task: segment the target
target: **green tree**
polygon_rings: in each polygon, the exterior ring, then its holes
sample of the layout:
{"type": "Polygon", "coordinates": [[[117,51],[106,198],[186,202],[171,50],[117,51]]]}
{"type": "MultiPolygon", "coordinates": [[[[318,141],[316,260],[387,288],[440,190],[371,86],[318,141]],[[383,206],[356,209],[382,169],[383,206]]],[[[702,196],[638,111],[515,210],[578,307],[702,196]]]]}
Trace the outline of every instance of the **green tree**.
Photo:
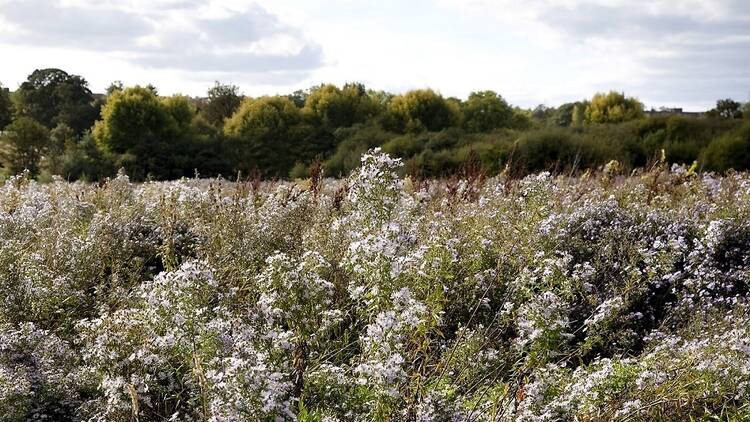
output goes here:
{"type": "Polygon", "coordinates": [[[102,111],[102,119],[95,124],[93,132],[94,139],[103,150],[118,156],[117,162],[135,179],[142,179],[148,176],[162,179],[167,178],[179,178],[189,171],[189,150],[187,146],[189,139],[189,125],[185,126],[185,120],[191,111],[184,97],[162,100],[157,97],[152,89],[137,86],[111,93],[102,111]]]}
{"type": "Polygon", "coordinates": [[[291,126],[300,122],[301,118],[300,112],[288,98],[279,96],[266,96],[257,98],[248,98],[244,100],[235,114],[228,119],[225,125],[225,133],[230,136],[262,135],[283,133],[291,126]]]}
{"type": "Polygon", "coordinates": [[[731,119],[738,119],[743,117],[742,105],[740,103],[735,101],[731,99],[721,99],[717,101],[716,107],[712,110],[712,114],[722,118],[731,119]]]}
{"type": "Polygon", "coordinates": [[[13,109],[13,105],[11,99],[9,90],[0,84],[0,128],[3,128],[12,122],[13,109]]]}
{"type": "Polygon", "coordinates": [[[584,114],[584,122],[592,124],[613,123],[619,123],[643,117],[643,104],[635,98],[631,97],[627,97],[622,93],[611,91],[608,93],[596,93],[586,108],[584,114]]]}
{"type": "Polygon", "coordinates": [[[161,101],[169,114],[174,120],[178,127],[179,132],[184,134],[190,132],[190,126],[197,113],[196,108],[189,97],[177,94],[170,97],[162,98],[161,101]]]}
{"type": "Polygon", "coordinates": [[[367,93],[374,103],[377,105],[379,112],[386,110],[389,106],[392,100],[396,96],[391,93],[382,90],[378,90],[378,91],[370,89],[367,93]]]}
{"type": "Polygon", "coordinates": [[[341,90],[333,84],[322,85],[313,89],[307,97],[303,111],[307,113],[329,128],[348,127],[358,123],[363,123],[377,113],[378,105],[368,94],[363,84],[356,83],[345,84],[341,90]]]}
{"type": "Polygon", "coordinates": [[[49,141],[45,156],[42,164],[42,168],[52,175],[62,175],[64,172],[64,156],[66,148],[76,143],[76,135],[73,129],[63,123],[59,123],[56,127],[51,130],[49,134],[49,141]]]}
{"type": "Polygon", "coordinates": [[[59,123],[63,123],[69,126],[79,135],[91,127],[99,114],[92,94],[85,79],[76,75],[71,75],[59,69],[47,69],[35,70],[19,88],[16,93],[17,99],[17,106],[16,111],[18,115],[30,117],[49,128],[55,127],[59,123]]]}
{"type": "Polygon", "coordinates": [[[531,115],[534,120],[546,126],[551,121],[553,116],[556,111],[555,107],[550,107],[544,104],[539,104],[531,111],[531,115]]]}
{"type": "Polygon", "coordinates": [[[208,90],[208,101],[201,109],[201,113],[207,121],[218,128],[222,127],[226,119],[232,116],[238,109],[242,101],[242,97],[239,93],[239,87],[229,84],[222,84],[217,81],[214,86],[208,90]]]}
{"type": "Polygon", "coordinates": [[[493,91],[489,91],[472,92],[466,101],[462,104],[462,108],[464,119],[464,127],[467,131],[474,132],[486,132],[494,129],[510,127],[512,123],[514,111],[503,98],[503,97],[493,91]]]}
{"type": "Polygon", "coordinates": [[[117,81],[114,81],[107,87],[106,92],[107,97],[115,92],[122,91],[125,89],[123,82],[119,80],[115,80],[117,81]]]}
{"type": "Polygon", "coordinates": [[[437,131],[460,124],[461,118],[460,110],[456,105],[445,100],[441,95],[430,89],[420,89],[411,91],[393,98],[389,104],[385,124],[386,128],[402,133],[408,132],[437,131]]]}
{"type": "Polygon", "coordinates": [[[589,106],[589,101],[583,101],[585,102],[575,104],[572,110],[570,126],[575,127],[580,127],[584,124],[585,120],[586,111],[589,106]]]}
{"type": "Polygon", "coordinates": [[[514,107],[512,110],[513,114],[511,119],[507,127],[512,129],[521,130],[526,130],[532,127],[532,111],[522,109],[518,107],[514,107]]]}
{"type": "Polygon", "coordinates": [[[11,174],[16,174],[26,169],[30,171],[33,176],[38,173],[40,160],[47,149],[49,145],[49,132],[43,125],[29,117],[20,117],[4,128],[3,134],[0,138],[0,159],[7,172],[11,174]]]}
{"type": "Polygon", "coordinates": [[[298,89],[291,94],[287,96],[298,108],[303,108],[309,95],[309,90],[298,89]]]}
{"type": "Polygon", "coordinates": [[[82,138],[66,148],[63,158],[63,171],[60,175],[67,179],[95,181],[111,176],[115,172],[114,165],[110,159],[101,149],[88,132],[82,138]]]}
{"type": "Polygon", "coordinates": [[[583,117],[587,103],[582,102],[578,102],[564,103],[555,109],[550,113],[548,122],[550,126],[567,127],[576,126],[576,122],[579,126],[583,121],[583,117]],[[577,114],[575,109],[579,110],[577,114]],[[577,123],[575,118],[575,116],[577,119],[577,123]]]}
{"type": "Polygon", "coordinates": [[[236,168],[245,172],[258,168],[267,176],[277,176],[286,175],[294,164],[297,158],[294,153],[295,143],[302,134],[298,131],[302,118],[301,112],[287,96],[266,96],[257,98],[246,98],[233,116],[226,120],[223,133],[234,142],[237,162],[236,168]]]}

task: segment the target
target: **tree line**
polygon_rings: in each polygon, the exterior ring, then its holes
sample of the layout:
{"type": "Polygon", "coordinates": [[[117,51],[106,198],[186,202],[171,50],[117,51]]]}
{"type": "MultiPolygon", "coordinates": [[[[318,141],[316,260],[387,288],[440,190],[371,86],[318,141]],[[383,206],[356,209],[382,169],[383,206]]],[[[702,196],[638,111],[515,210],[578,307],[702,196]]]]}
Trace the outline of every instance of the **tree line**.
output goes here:
{"type": "Polygon", "coordinates": [[[647,117],[641,102],[620,92],[597,93],[591,98],[554,107],[539,106],[530,110],[512,106],[499,94],[489,90],[470,93],[467,99],[447,98],[432,89],[417,89],[399,95],[370,89],[359,83],[319,85],[287,95],[244,97],[237,86],[216,82],[201,99],[181,95],[161,96],[153,85],[126,87],[115,81],[102,96],[93,94],[84,78],[58,69],[42,69],[34,71],[14,92],[0,86],[0,162],[4,177],[26,171],[43,180],[57,174],[68,180],[100,180],[123,169],[135,180],[162,180],[198,175],[205,176],[284,178],[307,177],[312,166],[322,165],[328,176],[343,176],[356,166],[362,153],[375,146],[404,159],[408,173],[423,177],[440,177],[455,173],[469,164],[481,166],[487,172],[509,171],[517,175],[543,170],[570,171],[594,168],[615,159],[625,168],[641,167],[662,150],[670,162],[698,163],[704,170],[750,169],[750,106],[724,98],[703,118],[675,116],[647,117]]]}

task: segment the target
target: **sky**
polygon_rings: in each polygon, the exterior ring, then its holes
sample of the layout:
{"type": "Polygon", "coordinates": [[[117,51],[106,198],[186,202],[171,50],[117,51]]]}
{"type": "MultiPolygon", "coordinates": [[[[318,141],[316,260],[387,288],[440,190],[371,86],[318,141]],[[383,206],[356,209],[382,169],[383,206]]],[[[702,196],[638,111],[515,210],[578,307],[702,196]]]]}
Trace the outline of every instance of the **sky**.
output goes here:
{"type": "Polygon", "coordinates": [[[720,97],[746,102],[750,93],[750,0],[741,0],[316,0],[0,0],[0,83],[14,90],[36,68],[55,67],[86,78],[94,92],[103,92],[115,79],[129,85],[153,83],[161,93],[203,96],[214,81],[237,84],[243,93],[251,96],[283,94],[322,83],[363,82],[367,87],[399,93],[412,89],[430,87],[447,96],[465,98],[472,91],[493,89],[513,104],[530,108],[542,103],[551,106],[590,97],[596,92],[615,90],[637,97],[648,107],[681,107],[687,110],[709,110],[720,97]]]}

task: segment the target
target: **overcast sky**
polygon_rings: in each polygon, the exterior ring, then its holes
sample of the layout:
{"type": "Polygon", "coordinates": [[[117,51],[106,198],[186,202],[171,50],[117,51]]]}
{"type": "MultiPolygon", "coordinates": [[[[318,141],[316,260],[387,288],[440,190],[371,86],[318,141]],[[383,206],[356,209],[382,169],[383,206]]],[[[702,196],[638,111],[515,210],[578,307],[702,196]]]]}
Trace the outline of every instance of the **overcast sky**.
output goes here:
{"type": "Polygon", "coordinates": [[[360,81],[372,88],[398,92],[430,86],[447,96],[466,97],[472,90],[493,89],[514,104],[529,107],[540,103],[554,105],[591,96],[594,92],[613,89],[638,97],[649,107],[678,106],[693,110],[710,108],[719,97],[747,101],[750,94],[750,0],[331,0],[0,0],[0,82],[14,90],[35,68],[56,67],[85,77],[95,92],[101,92],[115,79],[128,85],[154,83],[163,94],[203,95],[214,80],[236,83],[246,95],[286,93],[324,82],[360,81]]]}

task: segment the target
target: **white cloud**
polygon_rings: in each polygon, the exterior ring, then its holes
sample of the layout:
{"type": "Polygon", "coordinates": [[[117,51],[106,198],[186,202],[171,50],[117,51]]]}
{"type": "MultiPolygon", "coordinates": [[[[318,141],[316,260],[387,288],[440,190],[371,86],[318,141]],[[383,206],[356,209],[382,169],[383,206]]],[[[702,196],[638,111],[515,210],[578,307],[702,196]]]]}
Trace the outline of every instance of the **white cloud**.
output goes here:
{"type": "Polygon", "coordinates": [[[92,82],[122,79],[127,83],[153,82],[165,93],[179,91],[200,95],[214,79],[240,84],[245,92],[252,95],[282,93],[324,82],[362,81],[371,88],[398,91],[429,86],[451,96],[465,97],[471,90],[494,89],[513,103],[529,107],[541,102],[553,105],[590,96],[597,91],[615,89],[640,97],[648,106],[672,105],[695,109],[708,107],[719,97],[745,98],[750,83],[750,1],[733,0],[451,0],[205,0],[0,0],[0,54],[15,61],[0,68],[0,79],[16,81],[22,63],[25,68],[22,79],[39,63],[74,71],[92,82]]]}
{"type": "Polygon", "coordinates": [[[623,0],[531,0],[520,3],[510,0],[440,0],[443,6],[479,20],[491,19],[526,37],[538,48],[563,49],[568,51],[568,60],[549,63],[553,69],[568,68],[568,74],[579,76],[559,82],[579,92],[610,89],[620,89],[639,94],[646,102],[657,106],[668,104],[685,105],[689,108],[706,108],[716,98],[728,96],[743,96],[750,84],[750,76],[747,64],[750,64],[750,2],[743,0],[655,0],[645,1],[623,0]]]}
{"type": "Polygon", "coordinates": [[[33,47],[54,47],[83,51],[97,51],[103,56],[124,58],[131,64],[154,68],[216,73],[229,72],[253,74],[260,79],[265,72],[283,73],[297,79],[321,64],[321,49],[297,29],[280,22],[278,18],[252,2],[225,5],[221,2],[205,0],[134,0],[128,1],[56,0],[6,1],[0,3],[0,19],[14,23],[15,27],[8,31],[2,40],[16,45],[23,44],[33,47]]]}

